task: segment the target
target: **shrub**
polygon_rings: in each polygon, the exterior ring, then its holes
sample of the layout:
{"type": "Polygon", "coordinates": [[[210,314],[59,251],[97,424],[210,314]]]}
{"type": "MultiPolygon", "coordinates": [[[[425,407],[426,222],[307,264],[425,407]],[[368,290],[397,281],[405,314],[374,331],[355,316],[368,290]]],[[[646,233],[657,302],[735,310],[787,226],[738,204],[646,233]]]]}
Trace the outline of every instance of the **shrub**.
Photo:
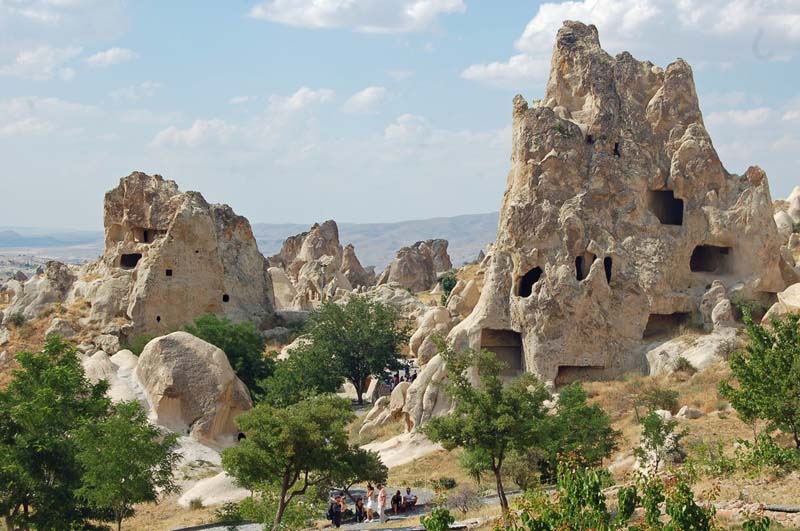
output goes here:
{"type": "Polygon", "coordinates": [[[15,327],[20,327],[24,325],[26,321],[25,316],[20,312],[14,312],[16,313],[9,314],[6,318],[6,322],[15,327]]]}
{"type": "Polygon", "coordinates": [[[689,360],[682,356],[680,356],[676,359],[675,366],[675,371],[682,372],[691,375],[697,373],[697,369],[693,366],[689,360]]]}
{"type": "Polygon", "coordinates": [[[455,479],[451,477],[442,477],[433,481],[433,486],[434,490],[451,490],[453,489],[458,485],[455,479]]]}
{"type": "Polygon", "coordinates": [[[200,498],[194,498],[190,500],[189,504],[189,508],[192,510],[198,510],[204,508],[203,500],[200,498]]]}
{"type": "Polygon", "coordinates": [[[450,526],[455,522],[455,518],[451,514],[448,509],[441,507],[435,507],[428,517],[423,516],[420,521],[427,531],[448,531],[450,526]]]}
{"type": "Polygon", "coordinates": [[[480,508],[484,505],[484,501],[479,491],[473,487],[468,485],[460,487],[454,492],[449,495],[448,500],[448,506],[459,511],[464,517],[471,510],[476,510],[480,508]]]}
{"type": "Polygon", "coordinates": [[[443,291],[443,302],[447,299],[456,285],[458,281],[456,274],[453,272],[447,272],[441,277],[440,281],[443,291]]]}
{"type": "Polygon", "coordinates": [[[640,421],[639,407],[643,407],[647,413],[657,410],[664,410],[669,411],[674,415],[678,410],[678,392],[673,390],[661,388],[658,384],[651,382],[638,391],[634,393],[634,408],[636,416],[640,421]]]}

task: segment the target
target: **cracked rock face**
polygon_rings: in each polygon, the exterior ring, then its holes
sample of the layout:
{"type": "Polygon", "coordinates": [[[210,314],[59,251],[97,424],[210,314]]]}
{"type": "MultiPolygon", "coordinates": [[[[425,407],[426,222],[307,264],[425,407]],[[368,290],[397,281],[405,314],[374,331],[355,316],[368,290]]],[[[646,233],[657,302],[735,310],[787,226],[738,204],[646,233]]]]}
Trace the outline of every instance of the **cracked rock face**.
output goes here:
{"type": "Polygon", "coordinates": [[[223,315],[237,321],[258,321],[269,316],[273,309],[272,287],[265,258],[259,252],[247,218],[236,215],[228,205],[209,204],[198,192],[180,192],[175,182],[137,172],[120,180],[120,185],[106,194],[104,207],[105,251],[102,264],[103,280],[94,291],[88,288],[89,298],[106,310],[95,319],[106,322],[120,313],[131,321],[130,335],[159,335],[182,326],[207,313],[223,315]],[[109,303],[111,299],[118,301],[118,309],[109,303]]]}
{"type": "Polygon", "coordinates": [[[395,258],[378,280],[378,285],[387,284],[397,285],[402,288],[418,292],[430,290],[437,283],[437,274],[451,270],[452,264],[447,251],[448,245],[447,240],[439,239],[420,241],[410,246],[401,248],[397,253],[395,258]]]}
{"type": "Polygon", "coordinates": [[[623,52],[614,58],[601,49],[596,27],[567,21],[557,35],[545,97],[530,105],[519,95],[513,101],[512,165],[502,206],[496,242],[487,267],[487,280],[475,309],[448,336],[457,346],[492,349],[507,363],[509,374],[527,370],[550,382],[565,383],[577,378],[608,376],[644,366],[640,350],[643,340],[670,333],[683,325],[702,322],[702,296],[716,279],[730,295],[769,302],[791,279],[791,268],[786,268],[780,253],[782,240],[776,228],[766,174],[753,166],[740,177],[723,168],[703,123],[690,66],[680,58],[664,70],[623,52]]]}

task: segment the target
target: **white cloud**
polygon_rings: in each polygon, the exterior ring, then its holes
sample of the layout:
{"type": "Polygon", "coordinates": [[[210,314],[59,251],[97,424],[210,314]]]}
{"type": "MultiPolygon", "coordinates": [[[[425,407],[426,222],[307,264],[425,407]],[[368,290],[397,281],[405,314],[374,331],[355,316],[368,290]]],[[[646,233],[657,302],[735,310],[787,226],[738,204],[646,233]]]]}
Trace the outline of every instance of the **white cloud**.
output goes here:
{"type": "Polygon", "coordinates": [[[704,65],[716,65],[723,69],[730,69],[735,64],[731,59],[741,60],[747,58],[771,61],[786,60],[800,51],[800,2],[793,0],[574,0],[542,3],[514,45],[517,53],[508,60],[475,64],[462,71],[462,77],[497,85],[519,85],[519,81],[545,81],[549,60],[556,34],[564,20],[578,20],[598,27],[602,44],[611,54],[626,50],[640,58],[666,63],[679,56],[687,59],[698,68],[704,65]]]}
{"type": "Polygon", "coordinates": [[[269,109],[278,112],[282,111],[287,112],[297,111],[309,106],[322,104],[330,102],[334,97],[334,92],[330,89],[324,88],[315,90],[307,87],[302,87],[293,94],[287,97],[283,97],[278,95],[272,95],[269,99],[269,109]]]}
{"type": "Polygon", "coordinates": [[[112,91],[110,94],[115,101],[135,101],[154,96],[155,92],[163,85],[157,82],[148,80],[137,85],[133,85],[112,91]]]}
{"type": "Polygon", "coordinates": [[[518,54],[513,56],[506,62],[494,62],[486,64],[476,64],[470,66],[461,72],[461,77],[468,80],[483,81],[495,85],[504,86],[509,83],[514,84],[524,81],[533,81],[545,78],[549,70],[549,61],[543,58],[535,58],[525,54],[518,54]]]}
{"type": "Polygon", "coordinates": [[[250,12],[251,17],[292,26],[312,28],[346,28],[361,32],[378,33],[393,33],[425,31],[431,29],[439,15],[465,12],[466,6],[463,0],[273,0],[268,0],[255,5],[250,12]]]}
{"type": "Polygon", "coordinates": [[[742,127],[751,127],[763,124],[775,119],[778,115],[774,110],[768,107],[753,108],[755,109],[721,111],[713,112],[707,115],[706,120],[707,124],[712,125],[732,125],[742,127]]]}
{"type": "Polygon", "coordinates": [[[380,86],[370,86],[352,95],[343,105],[343,111],[351,113],[361,113],[373,111],[377,105],[385,99],[387,92],[387,88],[380,86]]]}
{"type": "Polygon", "coordinates": [[[51,134],[72,135],[79,131],[82,124],[102,116],[103,112],[99,108],[89,105],[66,101],[58,98],[19,97],[0,101],[0,136],[9,137],[46,136],[51,134]]]}
{"type": "Polygon", "coordinates": [[[211,141],[215,141],[221,144],[226,144],[231,138],[235,131],[234,127],[221,120],[215,119],[210,120],[195,120],[191,127],[184,129],[180,129],[174,126],[169,127],[157,133],[151,143],[152,146],[157,147],[177,146],[196,147],[200,145],[211,141]]]}
{"type": "Polygon", "coordinates": [[[252,98],[249,96],[236,96],[229,99],[228,103],[232,105],[240,105],[249,102],[252,98]]]}
{"type": "Polygon", "coordinates": [[[87,58],[86,62],[90,67],[97,68],[101,68],[106,67],[130,60],[136,59],[139,56],[134,51],[124,48],[114,47],[95,54],[87,58]]]}
{"type": "Polygon", "coordinates": [[[47,134],[52,131],[55,127],[52,123],[46,121],[38,118],[26,118],[0,127],[0,137],[38,136],[47,134]]]}
{"type": "Polygon", "coordinates": [[[0,75],[17,77],[25,79],[40,80],[50,80],[58,74],[64,79],[68,80],[74,77],[74,71],[63,66],[81,52],[81,47],[54,48],[49,46],[42,46],[34,49],[19,52],[12,63],[0,67],[0,75]]]}

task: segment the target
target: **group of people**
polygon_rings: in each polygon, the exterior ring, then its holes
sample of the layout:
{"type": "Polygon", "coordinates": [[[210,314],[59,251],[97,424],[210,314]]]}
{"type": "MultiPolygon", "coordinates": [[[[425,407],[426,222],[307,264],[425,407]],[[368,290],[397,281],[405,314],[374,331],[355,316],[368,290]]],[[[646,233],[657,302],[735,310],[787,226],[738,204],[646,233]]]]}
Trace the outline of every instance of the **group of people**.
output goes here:
{"type": "MultiPolygon", "coordinates": [[[[387,504],[388,494],[384,485],[377,483],[377,489],[370,484],[367,485],[365,497],[356,497],[354,512],[356,523],[371,523],[377,520],[383,523],[387,521],[387,504]]],[[[406,487],[406,494],[402,495],[399,489],[395,494],[390,500],[392,513],[397,514],[412,509],[417,503],[417,496],[413,495],[410,487],[406,487]]],[[[327,516],[336,528],[341,526],[343,516],[348,509],[344,494],[337,493],[332,497],[327,516]]]]}

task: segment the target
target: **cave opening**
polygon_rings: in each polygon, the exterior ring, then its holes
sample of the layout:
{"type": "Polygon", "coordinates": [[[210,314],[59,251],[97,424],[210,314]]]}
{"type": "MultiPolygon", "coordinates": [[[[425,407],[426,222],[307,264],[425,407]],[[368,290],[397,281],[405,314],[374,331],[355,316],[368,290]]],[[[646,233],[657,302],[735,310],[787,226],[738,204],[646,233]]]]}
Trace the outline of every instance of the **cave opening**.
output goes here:
{"type": "Polygon", "coordinates": [[[538,266],[529,271],[521,278],[519,286],[518,295],[521,297],[529,297],[532,293],[533,286],[539,281],[544,271],[538,266]]]}
{"type": "Polygon", "coordinates": [[[576,256],[575,263],[576,277],[578,281],[584,280],[588,276],[592,263],[598,258],[592,253],[587,252],[582,255],[576,256]]]}
{"type": "Polygon", "coordinates": [[[731,248],[727,247],[710,245],[698,245],[694,249],[690,258],[690,270],[693,272],[705,272],[721,274],[731,272],[732,268],[731,259],[731,248]]]}
{"type": "Polygon", "coordinates": [[[493,352],[504,365],[502,372],[503,376],[517,376],[524,370],[522,338],[520,333],[510,330],[482,329],[480,348],[493,352]]]}
{"type": "Polygon", "coordinates": [[[120,257],[120,267],[124,269],[132,269],[136,267],[139,261],[142,257],[142,253],[130,253],[126,254],[122,254],[120,257]]]}
{"type": "Polygon", "coordinates": [[[608,284],[610,284],[612,276],[612,258],[608,256],[604,258],[603,263],[605,274],[606,279],[608,284]]]}
{"type": "Polygon", "coordinates": [[[683,216],[684,204],[683,200],[675,197],[673,190],[650,190],[647,194],[647,200],[648,208],[659,220],[661,224],[670,225],[683,225],[683,216]]]}
{"type": "Polygon", "coordinates": [[[691,314],[687,312],[676,312],[668,314],[650,314],[643,334],[643,339],[672,335],[679,332],[680,328],[691,322],[691,314]]]}

